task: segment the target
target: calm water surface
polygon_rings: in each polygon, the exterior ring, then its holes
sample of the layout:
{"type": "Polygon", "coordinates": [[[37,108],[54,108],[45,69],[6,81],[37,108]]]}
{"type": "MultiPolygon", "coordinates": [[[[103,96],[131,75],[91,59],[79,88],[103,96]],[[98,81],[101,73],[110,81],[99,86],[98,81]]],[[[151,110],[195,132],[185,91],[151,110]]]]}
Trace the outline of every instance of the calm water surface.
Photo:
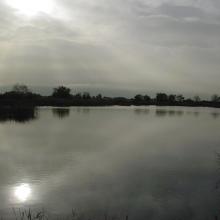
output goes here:
{"type": "Polygon", "coordinates": [[[43,207],[50,213],[63,215],[70,212],[72,208],[91,214],[109,213],[128,214],[130,219],[140,220],[169,219],[214,219],[215,214],[220,216],[220,173],[218,157],[218,151],[220,154],[220,110],[204,108],[152,107],[113,107],[109,108],[80,108],[60,109],[42,108],[37,111],[36,118],[30,118],[26,120],[0,120],[0,209],[2,217],[13,207],[39,209],[43,207]]]}

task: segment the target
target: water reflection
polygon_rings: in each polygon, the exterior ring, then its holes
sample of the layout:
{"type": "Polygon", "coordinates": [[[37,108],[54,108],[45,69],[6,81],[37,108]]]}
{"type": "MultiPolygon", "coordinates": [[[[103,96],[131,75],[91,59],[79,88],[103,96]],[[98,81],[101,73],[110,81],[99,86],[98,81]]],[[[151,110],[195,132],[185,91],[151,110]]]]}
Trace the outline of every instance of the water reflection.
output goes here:
{"type": "Polygon", "coordinates": [[[0,202],[0,210],[13,207],[14,203],[7,201],[8,193],[4,190],[13,183],[20,181],[27,185],[19,185],[14,192],[18,206],[25,207],[33,206],[37,209],[43,207],[51,213],[66,214],[73,208],[86,214],[87,219],[93,215],[107,212],[111,214],[122,212],[129,215],[129,220],[155,220],[186,219],[193,220],[214,219],[215,211],[219,209],[220,200],[214,188],[218,176],[215,152],[219,147],[219,121],[212,118],[209,111],[201,114],[199,118],[195,117],[192,109],[164,109],[162,114],[167,117],[157,117],[155,108],[149,108],[150,112],[146,111],[147,117],[144,116],[146,110],[136,111],[132,108],[121,109],[113,108],[90,108],[90,114],[85,114],[83,108],[71,108],[71,114],[68,120],[56,120],[51,109],[42,110],[38,122],[21,126],[4,124],[0,124],[0,202]],[[186,113],[191,110],[191,114],[186,113]]]}
{"type": "Polygon", "coordinates": [[[35,108],[30,107],[26,108],[20,107],[3,107],[1,108],[0,109],[0,122],[15,121],[15,122],[24,123],[28,122],[32,120],[37,119],[38,115],[37,109],[35,108]]]}
{"type": "Polygon", "coordinates": [[[181,110],[169,109],[156,109],[155,112],[156,116],[160,117],[169,116],[182,116],[184,113],[185,112],[181,110]]]}
{"type": "Polygon", "coordinates": [[[134,112],[139,115],[143,114],[146,115],[150,113],[150,109],[135,109],[134,112]]]}
{"type": "Polygon", "coordinates": [[[52,111],[54,116],[59,118],[62,119],[68,117],[70,114],[70,109],[68,108],[53,108],[52,111]]]}
{"type": "Polygon", "coordinates": [[[212,112],[211,114],[214,119],[218,118],[220,115],[220,113],[218,112],[212,112]]]}
{"type": "Polygon", "coordinates": [[[76,109],[76,112],[79,113],[87,114],[90,113],[90,108],[80,107],[76,109]]]}
{"type": "Polygon", "coordinates": [[[30,198],[32,191],[30,185],[26,183],[22,183],[24,184],[19,185],[14,188],[14,194],[16,198],[19,202],[25,202],[30,198]]]}
{"type": "Polygon", "coordinates": [[[200,112],[198,111],[194,111],[194,116],[198,117],[200,114],[200,112]]]}

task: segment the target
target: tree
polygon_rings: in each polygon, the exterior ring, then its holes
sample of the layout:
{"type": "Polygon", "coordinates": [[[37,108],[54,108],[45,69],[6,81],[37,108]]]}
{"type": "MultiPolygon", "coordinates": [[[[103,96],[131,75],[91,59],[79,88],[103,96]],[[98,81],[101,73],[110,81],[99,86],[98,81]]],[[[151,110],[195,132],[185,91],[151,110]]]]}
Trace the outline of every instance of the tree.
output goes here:
{"type": "Polygon", "coordinates": [[[61,87],[54,88],[52,95],[53,97],[60,98],[67,98],[71,97],[71,89],[63,86],[59,86],[61,87]]]}
{"type": "Polygon", "coordinates": [[[167,94],[163,93],[158,93],[156,96],[156,101],[160,103],[167,102],[168,101],[168,97],[167,94]]]}
{"type": "Polygon", "coordinates": [[[176,95],[171,94],[171,96],[170,94],[168,98],[169,102],[175,102],[176,100],[176,95]]]}
{"type": "Polygon", "coordinates": [[[183,95],[180,94],[176,96],[176,101],[179,102],[183,102],[184,100],[185,99],[183,95]]]}
{"type": "Polygon", "coordinates": [[[89,93],[88,92],[84,92],[82,96],[83,99],[88,99],[86,100],[91,99],[91,97],[89,93]]]}
{"type": "Polygon", "coordinates": [[[77,99],[82,99],[82,94],[80,93],[76,93],[78,94],[74,95],[74,98],[77,99]]]}
{"type": "Polygon", "coordinates": [[[142,95],[138,94],[136,96],[135,94],[134,100],[137,102],[143,101],[144,99],[144,97],[142,95]]]}
{"type": "Polygon", "coordinates": [[[99,93],[96,97],[97,100],[102,100],[102,95],[100,94],[99,93]]]}
{"type": "Polygon", "coordinates": [[[220,97],[216,94],[215,94],[211,97],[211,101],[214,102],[220,102],[220,97]]]}
{"type": "Polygon", "coordinates": [[[201,100],[201,98],[197,95],[195,96],[194,97],[194,101],[196,102],[200,102],[201,100]]]}
{"type": "Polygon", "coordinates": [[[143,98],[145,102],[150,102],[151,101],[151,97],[147,95],[143,95],[145,96],[143,98]]]}
{"type": "Polygon", "coordinates": [[[12,92],[19,94],[26,94],[30,93],[30,91],[26,85],[20,84],[15,84],[12,89],[12,92]]]}

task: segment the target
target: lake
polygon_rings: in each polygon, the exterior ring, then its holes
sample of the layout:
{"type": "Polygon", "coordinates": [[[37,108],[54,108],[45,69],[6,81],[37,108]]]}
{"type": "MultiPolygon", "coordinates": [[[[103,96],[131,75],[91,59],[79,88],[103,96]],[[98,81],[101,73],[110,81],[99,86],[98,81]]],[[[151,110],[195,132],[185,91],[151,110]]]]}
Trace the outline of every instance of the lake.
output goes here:
{"type": "Polygon", "coordinates": [[[220,110],[209,108],[166,107],[108,107],[92,108],[74,107],[69,109],[55,108],[39,108],[34,114],[28,114],[27,118],[0,118],[0,215],[7,218],[13,209],[28,208],[35,210],[45,209],[51,216],[67,216],[73,209],[87,216],[100,216],[105,215],[122,217],[128,215],[129,219],[140,220],[172,220],[176,219],[189,220],[214,219],[215,216],[220,215],[220,110]]]}

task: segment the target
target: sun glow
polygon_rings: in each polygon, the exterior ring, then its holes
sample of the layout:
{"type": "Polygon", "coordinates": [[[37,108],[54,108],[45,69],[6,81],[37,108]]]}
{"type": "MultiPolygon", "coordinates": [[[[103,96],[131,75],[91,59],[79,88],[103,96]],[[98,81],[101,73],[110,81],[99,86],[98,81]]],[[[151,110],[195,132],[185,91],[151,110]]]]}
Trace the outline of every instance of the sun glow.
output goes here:
{"type": "Polygon", "coordinates": [[[15,9],[18,13],[28,16],[35,16],[40,13],[44,13],[48,14],[52,13],[53,7],[53,0],[6,0],[7,4],[11,7],[15,9]]]}
{"type": "Polygon", "coordinates": [[[31,188],[29,184],[22,184],[20,185],[16,187],[15,186],[14,193],[15,197],[21,202],[24,202],[28,200],[28,199],[31,195],[31,188]]]}

